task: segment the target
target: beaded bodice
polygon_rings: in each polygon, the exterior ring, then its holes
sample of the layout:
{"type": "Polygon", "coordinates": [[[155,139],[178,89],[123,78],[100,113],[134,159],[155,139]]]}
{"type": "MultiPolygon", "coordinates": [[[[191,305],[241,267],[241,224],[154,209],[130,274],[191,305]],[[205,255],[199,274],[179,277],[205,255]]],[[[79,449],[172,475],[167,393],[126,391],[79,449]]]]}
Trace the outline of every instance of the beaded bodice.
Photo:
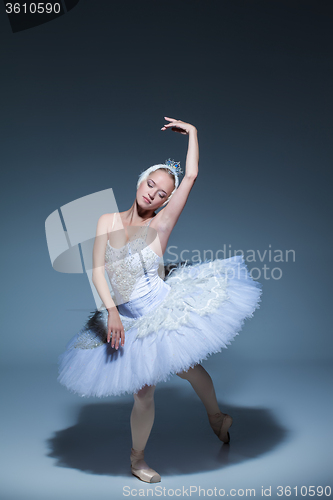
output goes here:
{"type": "Polygon", "coordinates": [[[157,283],[157,281],[161,279],[158,274],[159,265],[161,257],[156,254],[146,242],[147,231],[149,224],[142,227],[145,229],[144,235],[128,242],[122,247],[118,249],[111,246],[108,241],[105,254],[105,269],[108,275],[116,300],[116,306],[147,294],[157,283]]]}

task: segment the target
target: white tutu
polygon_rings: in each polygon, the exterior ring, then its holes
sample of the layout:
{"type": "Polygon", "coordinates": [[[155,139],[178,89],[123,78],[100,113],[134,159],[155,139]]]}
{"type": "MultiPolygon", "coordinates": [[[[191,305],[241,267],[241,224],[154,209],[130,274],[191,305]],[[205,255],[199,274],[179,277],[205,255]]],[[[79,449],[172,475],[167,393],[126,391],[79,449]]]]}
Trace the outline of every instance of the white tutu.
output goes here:
{"type": "MultiPolygon", "coordinates": [[[[147,246],[146,262],[149,263],[147,292],[119,305],[118,310],[125,332],[125,344],[117,350],[106,343],[107,313],[105,309],[99,313],[100,330],[90,330],[88,321],[82,330],[71,339],[58,359],[59,375],[57,380],[71,391],[83,397],[102,397],[136,393],[145,385],[155,385],[159,382],[166,381],[174,374],[189,369],[203,360],[227,347],[243,327],[245,319],[252,317],[261,300],[261,284],[252,279],[247,269],[243,256],[239,256],[176,267],[164,280],[159,277],[157,272],[160,258],[147,246]]],[[[110,278],[117,290],[116,277],[110,271],[110,278]]]]}

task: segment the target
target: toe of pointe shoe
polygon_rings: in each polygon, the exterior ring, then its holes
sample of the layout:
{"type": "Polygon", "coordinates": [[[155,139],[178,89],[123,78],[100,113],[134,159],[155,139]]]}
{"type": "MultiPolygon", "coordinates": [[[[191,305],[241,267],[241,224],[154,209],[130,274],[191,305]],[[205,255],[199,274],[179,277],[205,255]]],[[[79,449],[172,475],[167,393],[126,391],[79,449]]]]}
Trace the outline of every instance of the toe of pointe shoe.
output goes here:
{"type": "Polygon", "coordinates": [[[221,441],[227,444],[230,442],[230,435],[228,430],[232,424],[233,420],[231,416],[227,414],[223,414],[222,412],[214,415],[208,415],[210,424],[215,433],[221,441]]]}
{"type": "Polygon", "coordinates": [[[228,430],[232,424],[232,417],[231,417],[228,415],[226,415],[226,416],[224,419],[220,430],[219,439],[225,443],[226,444],[228,444],[230,441],[230,435],[228,431],[228,430]]]}
{"type": "Polygon", "coordinates": [[[133,475],[137,477],[141,480],[145,482],[152,483],[156,483],[161,481],[161,477],[157,472],[150,468],[146,469],[136,469],[132,467],[131,466],[131,471],[133,475]]]}

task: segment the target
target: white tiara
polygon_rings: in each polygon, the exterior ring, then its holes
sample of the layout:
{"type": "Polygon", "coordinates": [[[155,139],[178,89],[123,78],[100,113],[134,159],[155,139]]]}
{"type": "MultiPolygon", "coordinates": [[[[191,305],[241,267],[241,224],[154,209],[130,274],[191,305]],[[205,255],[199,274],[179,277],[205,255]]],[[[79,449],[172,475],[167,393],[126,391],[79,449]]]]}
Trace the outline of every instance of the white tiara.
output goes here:
{"type": "Polygon", "coordinates": [[[169,158],[170,159],[166,160],[165,164],[169,170],[170,170],[175,174],[173,175],[177,175],[177,177],[181,174],[183,174],[183,170],[182,172],[180,165],[180,162],[175,162],[169,158]]]}

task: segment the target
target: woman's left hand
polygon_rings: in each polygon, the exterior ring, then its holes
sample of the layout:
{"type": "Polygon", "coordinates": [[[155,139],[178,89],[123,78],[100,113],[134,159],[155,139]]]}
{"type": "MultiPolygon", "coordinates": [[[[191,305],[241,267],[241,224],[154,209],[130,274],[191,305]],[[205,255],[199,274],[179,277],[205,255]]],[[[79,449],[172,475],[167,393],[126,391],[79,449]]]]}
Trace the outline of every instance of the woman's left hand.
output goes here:
{"type": "Polygon", "coordinates": [[[182,121],[167,117],[163,117],[167,120],[171,122],[169,123],[164,125],[161,129],[162,130],[166,130],[169,128],[174,131],[182,134],[187,135],[192,131],[196,130],[196,128],[192,125],[188,123],[182,121]]]}

